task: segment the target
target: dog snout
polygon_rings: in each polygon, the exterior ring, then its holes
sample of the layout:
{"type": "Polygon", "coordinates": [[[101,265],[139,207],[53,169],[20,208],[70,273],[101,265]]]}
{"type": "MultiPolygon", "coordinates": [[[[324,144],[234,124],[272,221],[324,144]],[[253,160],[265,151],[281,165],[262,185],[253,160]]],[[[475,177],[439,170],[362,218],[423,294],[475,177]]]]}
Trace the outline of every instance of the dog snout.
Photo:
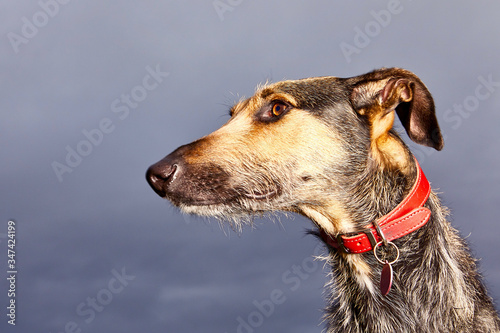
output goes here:
{"type": "Polygon", "coordinates": [[[182,161],[173,154],[170,154],[163,159],[149,167],[146,173],[146,178],[149,184],[152,188],[158,195],[162,197],[166,197],[169,187],[174,180],[182,165],[182,161]]]}

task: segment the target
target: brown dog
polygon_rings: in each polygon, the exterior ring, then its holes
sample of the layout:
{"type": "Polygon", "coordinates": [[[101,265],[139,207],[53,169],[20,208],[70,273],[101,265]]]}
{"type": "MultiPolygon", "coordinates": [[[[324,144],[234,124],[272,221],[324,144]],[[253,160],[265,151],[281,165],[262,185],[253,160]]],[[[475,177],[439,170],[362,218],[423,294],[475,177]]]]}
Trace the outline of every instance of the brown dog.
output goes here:
{"type": "MultiPolygon", "coordinates": [[[[500,320],[480,280],[475,264],[464,242],[446,219],[448,213],[434,193],[427,194],[419,209],[429,212],[427,220],[391,242],[398,251],[398,260],[378,262],[372,251],[390,252],[382,221],[403,203],[412,191],[420,170],[410,151],[392,127],[396,113],[413,142],[442,150],[443,141],[435,114],[433,99],[422,81],[411,72],[401,69],[381,69],[353,78],[322,77],[280,82],[260,87],[253,97],[241,101],[231,108],[231,118],[224,126],[207,136],[179,148],[148,169],[147,178],[153,189],[185,212],[228,219],[237,229],[252,215],[275,211],[295,212],[306,216],[314,222],[328,247],[328,261],[332,268],[331,294],[325,318],[330,332],[500,332],[500,320]],[[352,253],[343,245],[356,234],[368,234],[371,246],[368,252],[352,253]],[[392,290],[384,297],[376,287],[381,279],[392,290]]],[[[402,219],[411,220],[405,214],[402,219]]]]}

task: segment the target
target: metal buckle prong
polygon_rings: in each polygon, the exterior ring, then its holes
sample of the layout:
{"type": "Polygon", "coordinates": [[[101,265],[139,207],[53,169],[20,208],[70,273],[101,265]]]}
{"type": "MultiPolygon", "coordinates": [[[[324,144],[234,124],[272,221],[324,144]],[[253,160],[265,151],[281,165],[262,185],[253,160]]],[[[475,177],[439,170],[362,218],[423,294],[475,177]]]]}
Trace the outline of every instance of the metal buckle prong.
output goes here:
{"type": "Polygon", "coordinates": [[[374,225],[379,236],[382,240],[382,242],[386,247],[388,244],[389,243],[381,229],[378,223],[379,222],[374,221],[373,224],[374,225]]]}
{"type": "Polygon", "coordinates": [[[377,244],[377,242],[373,233],[371,229],[368,229],[365,231],[362,232],[365,233],[369,240],[370,244],[372,248],[375,248],[377,244]]]}
{"type": "Polygon", "coordinates": [[[338,243],[339,247],[344,253],[349,254],[350,252],[350,250],[346,247],[345,246],[343,242],[342,235],[343,234],[338,234],[336,237],[337,245],[338,243]]]}

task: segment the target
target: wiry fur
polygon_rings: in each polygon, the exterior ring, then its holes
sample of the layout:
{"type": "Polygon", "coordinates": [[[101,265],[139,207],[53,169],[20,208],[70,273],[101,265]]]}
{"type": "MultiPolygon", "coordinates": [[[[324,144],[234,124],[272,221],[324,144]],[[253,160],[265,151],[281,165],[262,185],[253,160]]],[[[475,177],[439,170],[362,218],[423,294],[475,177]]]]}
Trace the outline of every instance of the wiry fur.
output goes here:
{"type": "MultiPolygon", "coordinates": [[[[469,254],[468,247],[447,220],[448,212],[441,204],[436,194],[432,193],[426,205],[432,212],[431,220],[421,229],[401,239],[394,241],[400,250],[400,259],[393,265],[395,274],[391,292],[386,296],[382,296],[376,286],[380,280],[381,266],[375,259],[371,252],[359,255],[372,269],[370,276],[370,286],[351,277],[359,275],[350,263],[349,257],[333,249],[329,249],[329,263],[333,267],[329,286],[329,306],[326,311],[325,319],[328,325],[328,332],[498,332],[500,328],[497,315],[480,279],[474,259],[469,254]]],[[[377,192],[372,194],[392,203],[386,207],[394,207],[398,201],[390,193],[377,192]]]]}
{"type": "MultiPolygon", "coordinates": [[[[179,148],[148,170],[147,178],[153,188],[160,196],[168,198],[184,212],[227,219],[238,231],[249,216],[278,211],[295,212],[309,217],[317,227],[332,235],[361,230],[392,210],[408,193],[416,178],[416,165],[408,148],[391,128],[396,112],[411,139],[418,143],[441,149],[443,143],[435,115],[432,98],[422,82],[413,73],[400,69],[382,69],[361,76],[345,79],[326,77],[280,82],[261,86],[253,97],[241,101],[231,108],[231,121],[212,134],[179,148]],[[287,110],[282,114],[273,116],[272,111],[277,102],[287,110]]],[[[371,253],[347,254],[328,247],[327,263],[332,267],[331,280],[328,286],[328,305],[325,315],[328,332],[370,333],[389,332],[500,332],[500,321],[481,281],[476,265],[465,243],[448,221],[448,212],[433,191],[425,205],[432,213],[430,221],[417,231],[394,241],[400,251],[400,259],[393,264],[394,278],[392,291],[383,297],[378,290],[382,266],[371,253]]]]}

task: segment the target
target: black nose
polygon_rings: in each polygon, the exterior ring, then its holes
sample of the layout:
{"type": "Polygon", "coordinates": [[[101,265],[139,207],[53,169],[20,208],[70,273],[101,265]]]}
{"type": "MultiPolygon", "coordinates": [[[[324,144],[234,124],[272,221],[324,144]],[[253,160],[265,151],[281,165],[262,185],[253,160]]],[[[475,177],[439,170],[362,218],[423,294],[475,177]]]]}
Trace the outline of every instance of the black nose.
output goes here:
{"type": "Polygon", "coordinates": [[[146,173],[146,178],[149,184],[158,195],[165,198],[168,191],[168,187],[175,179],[176,174],[179,170],[180,166],[180,162],[174,154],[170,154],[163,159],[149,167],[146,173]]]}

